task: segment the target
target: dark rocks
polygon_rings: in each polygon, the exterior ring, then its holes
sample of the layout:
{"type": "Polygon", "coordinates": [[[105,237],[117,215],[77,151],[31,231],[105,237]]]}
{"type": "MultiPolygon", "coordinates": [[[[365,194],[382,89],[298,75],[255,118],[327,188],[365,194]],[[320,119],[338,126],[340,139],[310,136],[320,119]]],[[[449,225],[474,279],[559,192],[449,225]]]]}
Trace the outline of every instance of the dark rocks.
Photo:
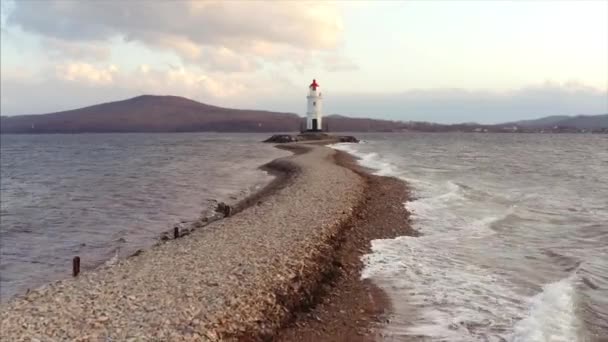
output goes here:
{"type": "Polygon", "coordinates": [[[357,143],[360,141],[353,136],[334,136],[327,133],[321,132],[307,132],[297,135],[291,135],[287,134],[275,135],[272,136],[263,142],[270,143],[288,143],[306,141],[336,140],[342,143],[357,143]]]}
{"type": "Polygon", "coordinates": [[[219,202],[215,210],[217,212],[223,214],[224,217],[229,217],[232,211],[232,210],[231,206],[223,202],[219,202]]]}
{"type": "Polygon", "coordinates": [[[359,140],[353,136],[339,136],[338,138],[340,143],[359,143],[359,140]]]}
{"type": "Polygon", "coordinates": [[[296,136],[284,134],[282,135],[274,135],[263,142],[268,143],[284,143],[297,142],[298,138],[296,136]]]}
{"type": "Polygon", "coordinates": [[[137,256],[142,254],[144,251],[143,249],[139,249],[137,250],[132,254],[129,256],[132,257],[137,256]]]}
{"type": "Polygon", "coordinates": [[[310,141],[327,140],[332,138],[333,137],[329,134],[324,132],[306,132],[302,133],[297,136],[298,140],[303,141],[310,141]]]}

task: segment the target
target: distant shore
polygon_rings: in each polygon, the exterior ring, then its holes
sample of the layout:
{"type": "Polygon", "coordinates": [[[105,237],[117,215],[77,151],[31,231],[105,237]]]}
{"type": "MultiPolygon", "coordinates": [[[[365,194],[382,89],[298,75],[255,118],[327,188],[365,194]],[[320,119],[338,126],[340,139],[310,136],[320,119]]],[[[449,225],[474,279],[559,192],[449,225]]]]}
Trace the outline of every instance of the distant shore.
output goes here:
{"type": "MultiPolygon", "coordinates": [[[[90,133],[163,132],[169,133],[186,132],[252,132],[262,133],[297,132],[303,128],[305,119],[293,113],[225,108],[202,103],[178,96],[164,96],[142,95],[129,99],[98,104],[92,106],[54,113],[29,115],[0,116],[0,133],[38,134],[43,133],[90,133]]],[[[324,127],[333,132],[455,132],[520,133],[608,133],[608,114],[568,116],[552,116],[529,120],[491,124],[467,123],[444,124],[431,122],[417,121],[404,117],[402,121],[369,118],[351,117],[336,114],[324,116],[323,121],[324,127]]]]}
{"type": "Polygon", "coordinates": [[[51,338],[78,340],[149,338],[188,340],[255,339],[278,337],[282,340],[300,340],[308,338],[331,340],[341,336],[352,336],[348,340],[373,337],[372,322],[380,320],[390,304],[379,289],[359,280],[360,256],[368,250],[370,239],[402,235],[411,232],[402,203],[407,196],[407,188],[398,180],[370,175],[357,166],[350,156],[327,147],[302,144],[281,145],[297,154],[270,162],[265,168],[278,175],[277,179],[261,191],[242,202],[236,214],[193,231],[186,237],[171,240],[110,267],[105,267],[37,289],[0,307],[0,337],[11,339],[37,338],[43,340],[51,338]]]}

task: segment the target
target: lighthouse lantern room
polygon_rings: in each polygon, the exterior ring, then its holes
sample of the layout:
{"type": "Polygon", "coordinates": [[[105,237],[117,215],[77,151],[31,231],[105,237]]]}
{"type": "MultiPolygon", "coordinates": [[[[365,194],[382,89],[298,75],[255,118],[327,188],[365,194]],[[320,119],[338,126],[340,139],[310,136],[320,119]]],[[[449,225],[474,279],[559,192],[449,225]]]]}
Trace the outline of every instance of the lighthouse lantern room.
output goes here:
{"type": "Polygon", "coordinates": [[[307,109],[306,130],[315,132],[322,131],[322,95],[319,89],[319,85],[314,78],[309,87],[309,91],[307,97],[307,109]]]}

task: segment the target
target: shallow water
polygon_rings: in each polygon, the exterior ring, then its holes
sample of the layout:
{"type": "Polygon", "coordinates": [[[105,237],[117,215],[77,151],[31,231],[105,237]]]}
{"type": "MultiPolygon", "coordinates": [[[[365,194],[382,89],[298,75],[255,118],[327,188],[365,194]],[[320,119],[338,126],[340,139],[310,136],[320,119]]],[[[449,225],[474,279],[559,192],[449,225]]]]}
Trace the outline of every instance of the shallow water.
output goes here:
{"type": "Polygon", "coordinates": [[[80,255],[83,269],[89,269],[119,257],[127,256],[138,249],[151,246],[162,232],[169,230],[176,224],[186,224],[197,219],[214,205],[213,200],[234,202],[268,183],[273,178],[257,167],[271,160],[289,153],[258,142],[268,136],[263,134],[245,134],[182,133],[178,134],[88,134],[66,135],[1,135],[0,288],[0,298],[4,301],[14,295],[50,281],[70,276],[72,257],[80,255]]]}
{"type": "Polygon", "coordinates": [[[373,241],[371,254],[365,257],[364,277],[373,279],[393,300],[396,312],[385,332],[388,340],[457,341],[598,341],[608,340],[608,135],[458,134],[407,134],[364,135],[365,144],[335,146],[359,156],[361,165],[376,169],[378,174],[398,177],[407,181],[413,189],[414,199],[404,204],[411,211],[413,227],[421,232],[421,237],[404,237],[373,241]]]}

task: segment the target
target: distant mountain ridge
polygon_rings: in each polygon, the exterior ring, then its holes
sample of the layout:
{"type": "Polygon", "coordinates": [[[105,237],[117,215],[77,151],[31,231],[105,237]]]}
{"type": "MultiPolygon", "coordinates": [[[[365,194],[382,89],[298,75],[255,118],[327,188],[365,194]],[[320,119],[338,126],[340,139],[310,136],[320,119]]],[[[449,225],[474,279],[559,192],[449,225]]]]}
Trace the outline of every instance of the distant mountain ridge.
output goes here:
{"type": "Polygon", "coordinates": [[[177,132],[200,131],[241,132],[297,130],[301,119],[295,114],[255,110],[244,110],[224,108],[201,103],[186,98],[175,96],[163,96],[143,95],[125,100],[105,103],[77,109],[47,114],[2,117],[1,126],[1,133],[66,133],[89,132],[177,132]]]}
{"type": "MultiPolygon", "coordinates": [[[[1,133],[66,133],[103,132],[203,132],[207,131],[220,132],[293,132],[302,130],[305,119],[293,113],[287,113],[256,110],[244,110],[219,107],[197,102],[186,98],[175,96],[163,96],[143,95],[126,100],[104,103],[77,109],[46,114],[7,116],[1,117],[0,128],[1,133]]],[[[334,131],[389,131],[398,129],[400,122],[384,120],[353,118],[335,115],[324,118],[324,127],[334,131]]]]}
{"type": "MultiPolygon", "coordinates": [[[[67,133],[104,132],[286,132],[299,131],[303,126],[304,118],[292,113],[224,108],[210,105],[177,96],[163,96],[144,95],[125,100],[105,103],[77,109],[46,114],[7,116],[0,117],[0,133],[67,133]]],[[[495,125],[484,125],[473,123],[451,124],[451,125],[412,121],[406,122],[364,118],[353,118],[341,115],[334,114],[325,117],[323,126],[330,131],[371,132],[415,131],[434,132],[458,131],[463,132],[533,132],[538,131],[559,132],[570,132],[583,130],[608,132],[608,115],[553,116],[532,120],[527,120],[495,125]]]]}
{"type": "Polygon", "coordinates": [[[531,128],[544,128],[549,129],[557,127],[584,129],[597,129],[608,128],[608,114],[602,114],[600,115],[588,115],[566,116],[550,116],[532,120],[527,120],[519,121],[502,125],[516,125],[531,128]]]}

